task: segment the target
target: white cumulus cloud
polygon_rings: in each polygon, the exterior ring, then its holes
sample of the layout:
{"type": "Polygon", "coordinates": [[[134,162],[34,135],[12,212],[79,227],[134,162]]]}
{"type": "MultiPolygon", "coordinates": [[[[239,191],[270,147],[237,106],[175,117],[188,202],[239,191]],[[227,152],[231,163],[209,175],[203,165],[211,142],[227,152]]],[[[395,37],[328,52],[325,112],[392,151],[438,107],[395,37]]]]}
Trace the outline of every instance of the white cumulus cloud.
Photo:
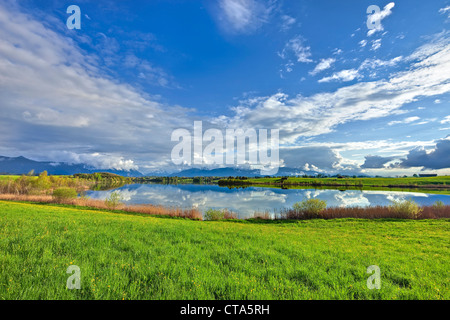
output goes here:
{"type": "Polygon", "coordinates": [[[310,74],[312,75],[315,75],[325,70],[329,69],[333,65],[336,60],[337,59],[332,58],[329,58],[325,59],[321,59],[321,60],[311,72],[310,70],[310,74]]]}

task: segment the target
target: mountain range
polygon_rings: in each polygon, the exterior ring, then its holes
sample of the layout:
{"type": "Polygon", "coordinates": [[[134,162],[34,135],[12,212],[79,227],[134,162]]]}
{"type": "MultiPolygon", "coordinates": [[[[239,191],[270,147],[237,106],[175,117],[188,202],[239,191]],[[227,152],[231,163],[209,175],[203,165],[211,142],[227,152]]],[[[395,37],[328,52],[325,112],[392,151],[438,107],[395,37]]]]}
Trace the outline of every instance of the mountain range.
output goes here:
{"type": "MultiPolygon", "coordinates": [[[[147,172],[144,174],[136,170],[99,169],[86,164],[74,164],[63,162],[35,161],[22,156],[16,157],[10,157],[0,156],[0,174],[26,174],[33,170],[36,174],[45,171],[52,175],[72,175],[76,173],[108,172],[129,177],[154,176],[187,177],[197,177],[201,176],[208,177],[217,177],[240,176],[252,177],[261,176],[259,169],[246,169],[230,167],[210,169],[206,168],[192,168],[175,172],[170,172],[162,170],[147,172]]],[[[284,176],[315,175],[319,172],[301,170],[297,168],[291,168],[281,167],[275,176],[284,176]]]]}
{"type": "MultiPolygon", "coordinates": [[[[217,168],[213,169],[201,168],[194,168],[183,170],[179,172],[169,174],[168,176],[191,177],[196,177],[200,176],[209,177],[218,177],[239,176],[252,177],[261,176],[260,169],[245,169],[230,167],[223,168],[217,168]]],[[[297,168],[291,168],[283,167],[278,169],[278,173],[273,176],[295,176],[307,174],[308,175],[315,175],[319,172],[311,171],[307,171],[301,170],[297,168]]]]}
{"type": "Polygon", "coordinates": [[[136,170],[129,170],[101,169],[95,168],[86,164],[73,164],[62,162],[43,162],[31,160],[22,156],[16,157],[8,157],[0,156],[0,174],[26,174],[32,170],[36,173],[39,173],[45,171],[52,175],[71,175],[77,173],[107,172],[129,177],[137,177],[142,176],[142,173],[136,170]]]}

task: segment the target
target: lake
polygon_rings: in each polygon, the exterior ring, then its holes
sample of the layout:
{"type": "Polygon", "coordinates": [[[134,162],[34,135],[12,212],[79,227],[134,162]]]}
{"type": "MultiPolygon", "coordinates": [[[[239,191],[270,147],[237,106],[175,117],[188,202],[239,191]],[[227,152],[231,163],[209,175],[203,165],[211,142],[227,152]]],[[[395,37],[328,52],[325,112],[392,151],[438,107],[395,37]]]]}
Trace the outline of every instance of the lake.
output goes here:
{"type": "Polygon", "coordinates": [[[343,191],[330,189],[282,189],[276,188],[254,187],[231,189],[214,185],[186,184],[179,185],[157,184],[130,184],[113,190],[103,191],[88,191],[86,195],[94,199],[106,199],[112,192],[116,191],[120,193],[123,202],[127,204],[149,204],[188,208],[195,207],[204,212],[210,208],[219,209],[226,208],[238,214],[239,218],[251,217],[255,211],[263,212],[268,211],[272,213],[281,209],[292,207],[294,203],[304,199],[317,198],[327,201],[328,207],[338,206],[337,207],[389,205],[392,200],[402,200],[411,199],[422,205],[430,205],[439,200],[450,206],[450,195],[431,194],[416,192],[387,191],[347,190],[343,191]]]}

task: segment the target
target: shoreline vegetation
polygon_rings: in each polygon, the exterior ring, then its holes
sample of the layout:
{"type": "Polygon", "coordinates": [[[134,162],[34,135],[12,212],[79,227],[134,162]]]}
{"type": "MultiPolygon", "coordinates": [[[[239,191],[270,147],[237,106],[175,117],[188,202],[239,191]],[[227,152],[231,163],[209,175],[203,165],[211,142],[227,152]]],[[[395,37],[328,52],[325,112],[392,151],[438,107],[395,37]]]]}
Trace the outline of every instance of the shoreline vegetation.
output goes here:
{"type": "Polygon", "coordinates": [[[45,194],[50,195],[56,190],[60,188],[69,188],[74,189],[78,194],[88,190],[106,190],[118,188],[128,183],[132,183],[131,178],[125,177],[111,173],[77,174],[71,176],[59,175],[48,175],[46,170],[36,176],[32,170],[26,175],[0,175],[0,194],[39,195],[45,194]]]}
{"type": "Polygon", "coordinates": [[[118,203],[113,206],[106,201],[81,197],[70,199],[56,199],[55,197],[48,195],[22,195],[0,194],[0,201],[23,202],[51,205],[62,205],[77,208],[95,209],[117,213],[124,213],[148,215],[154,216],[186,218],[193,220],[202,220],[202,213],[195,208],[189,209],[174,207],[167,207],[148,204],[136,205],[126,205],[122,203],[118,203]]]}
{"type": "Polygon", "coordinates": [[[339,189],[344,188],[360,190],[383,190],[402,191],[433,192],[437,193],[450,194],[450,176],[422,177],[376,177],[336,176],[332,177],[319,175],[315,176],[290,177],[286,176],[282,177],[223,177],[155,177],[151,176],[145,177],[136,177],[130,178],[133,183],[184,184],[216,184],[222,187],[235,188],[258,187],[264,187],[288,189],[305,187],[322,188],[332,188],[339,189]]]}
{"type": "Polygon", "coordinates": [[[168,207],[148,204],[130,205],[109,198],[104,200],[90,199],[85,197],[67,198],[59,198],[49,195],[30,195],[0,194],[0,201],[21,202],[27,202],[36,204],[61,205],[79,208],[95,209],[117,213],[137,214],[151,216],[184,218],[192,220],[226,220],[278,222],[284,221],[322,219],[326,220],[333,219],[351,218],[364,219],[411,219],[415,220],[434,219],[450,219],[450,206],[438,202],[430,206],[419,206],[410,200],[394,203],[389,206],[355,207],[326,207],[317,211],[309,201],[323,201],[319,199],[304,200],[298,203],[305,203],[306,207],[282,209],[272,214],[268,211],[255,211],[252,217],[239,219],[237,214],[227,209],[209,209],[203,213],[197,208],[168,207]]]}
{"type": "Polygon", "coordinates": [[[217,184],[220,179],[222,178],[218,177],[176,177],[178,176],[170,177],[165,177],[146,176],[142,177],[132,177],[131,179],[133,183],[139,183],[143,184],[147,183],[170,184],[217,184]]]}
{"type": "Polygon", "coordinates": [[[450,176],[422,177],[385,178],[381,177],[370,178],[364,177],[345,177],[340,176],[336,177],[270,177],[258,178],[236,177],[229,177],[218,181],[219,186],[233,187],[252,186],[266,186],[270,187],[274,186],[287,188],[295,186],[324,187],[335,187],[356,188],[360,189],[369,188],[391,188],[420,189],[448,189],[450,192],[450,176]]]}
{"type": "MultiPolygon", "coordinates": [[[[128,213],[185,218],[195,220],[237,220],[239,215],[227,209],[209,209],[205,212],[201,212],[198,208],[167,207],[149,204],[131,205],[122,203],[118,192],[113,192],[106,200],[96,200],[85,197],[84,192],[88,190],[105,190],[114,189],[129,183],[133,183],[133,179],[109,173],[81,174],[70,176],[48,176],[45,171],[36,176],[32,173],[20,176],[0,176],[0,200],[15,201],[22,201],[45,204],[65,205],[128,213]]],[[[254,212],[253,216],[245,220],[298,220],[352,218],[371,219],[435,219],[450,218],[450,205],[445,205],[440,201],[431,206],[419,206],[411,200],[396,202],[389,206],[357,207],[327,207],[325,202],[319,199],[306,199],[295,204],[293,208],[287,208],[277,211],[272,214],[268,211],[254,212]]],[[[230,185],[253,185],[255,181],[270,185],[281,184],[288,185],[317,183],[320,178],[263,178],[257,179],[240,177],[218,181],[220,186],[224,181],[230,185]]],[[[403,179],[421,186],[430,185],[447,186],[448,181],[450,186],[450,177],[416,178],[391,178],[395,181],[403,179]]],[[[381,180],[390,182],[389,178],[357,178],[356,181],[362,185],[378,185],[381,180]]],[[[341,181],[333,178],[324,178],[325,182],[320,185],[324,186],[331,181],[341,181]]],[[[342,178],[346,182],[352,178],[342,178]]]]}

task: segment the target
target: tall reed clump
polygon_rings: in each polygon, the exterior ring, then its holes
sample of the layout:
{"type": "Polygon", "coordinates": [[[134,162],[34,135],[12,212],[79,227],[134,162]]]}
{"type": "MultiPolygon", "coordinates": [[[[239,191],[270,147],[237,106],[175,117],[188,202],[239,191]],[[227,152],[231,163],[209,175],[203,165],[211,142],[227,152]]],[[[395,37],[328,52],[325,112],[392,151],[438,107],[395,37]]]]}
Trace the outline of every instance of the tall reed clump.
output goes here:
{"type": "Polygon", "coordinates": [[[439,200],[437,200],[432,206],[434,210],[441,211],[439,210],[444,210],[445,208],[445,206],[443,202],[439,200]]]}
{"type": "Polygon", "coordinates": [[[271,220],[272,218],[269,212],[269,211],[265,210],[267,211],[260,212],[262,211],[255,211],[253,214],[252,219],[261,220],[271,220]]]}
{"type": "Polygon", "coordinates": [[[409,200],[392,200],[392,204],[388,207],[390,211],[403,217],[405,218],[418,219],[423,211],[423,210],[418,204],[411,199],[407,199],[409,200]]]}
{"type": "Polygon", "coordinates": [[[17,194],[15,195],[32,194],[31,190],[33,189],[32,181],[33,181],[35,177],[30,177],[23,175],[17,179],[9,179],[1,181],[0,182],[0,193],[5,194],[17,194]]]}
{"type": "Polygon", "coordinates": [[[203,220],[202,212],[196,208],[191,208],[169,207],[159,206],[147,204],[141,205],[127,205],[120,210],[123,211],[134,213],[163,216],[185,218],[193,220],[203,220]]]}

